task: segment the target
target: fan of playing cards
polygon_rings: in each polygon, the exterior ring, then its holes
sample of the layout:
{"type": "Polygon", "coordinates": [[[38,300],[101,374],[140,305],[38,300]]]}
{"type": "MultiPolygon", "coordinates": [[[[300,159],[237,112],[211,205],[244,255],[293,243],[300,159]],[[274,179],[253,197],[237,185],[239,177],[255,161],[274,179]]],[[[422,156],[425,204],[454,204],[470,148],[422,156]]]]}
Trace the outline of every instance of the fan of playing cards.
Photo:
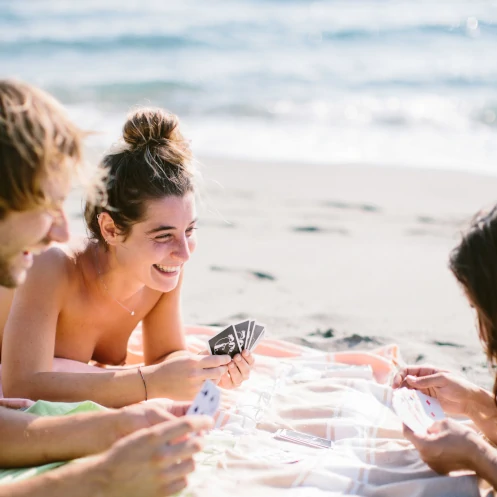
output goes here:
{"type": "Polygon", "coordinates": [[[265,326],[253,320],[247,320],[236,324],[232,324],[212,338],[208,342],[210,351],[212,355],[228,355],[233,357],[245,350],[253,351],[261,340],[265,337],[265,326]]]}
{"type": "Polygon", "coordinates": [[[403,423],[416,433],[426,433],[427,429],[436,421],[445,418],[445,414],[438,400],[426,395],[419,391],[405,388],[401,388],[393,391],[392,406],[394,411],[401,419],[403,423]]]}

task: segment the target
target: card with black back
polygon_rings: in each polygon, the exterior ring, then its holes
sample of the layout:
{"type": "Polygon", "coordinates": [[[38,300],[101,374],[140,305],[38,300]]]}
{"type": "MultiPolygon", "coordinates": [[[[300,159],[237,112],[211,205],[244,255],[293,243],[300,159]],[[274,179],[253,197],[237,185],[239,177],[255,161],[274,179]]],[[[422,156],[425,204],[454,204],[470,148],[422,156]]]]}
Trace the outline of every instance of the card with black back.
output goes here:
{"type": "Polygon", "coordinates": [[[265,334],[265,329],[264,325],[257,323],[254,326],[253,331],[250,348],[251,351],[253,351],[261,340],[262,340],[265,334]]]}
{"type": "Polygon", "coordinates": [[[212,355],[229,355],[233,358],[236,354],[240,354],[241,350],[234,327],[231,325],[212,338],[208,342],[210,351],[212,355]]]}
{"type": "Polygon", "coordinates": [[[251,321],[248,320],[241,322],[234,325],[235,330],[239,345],[241,350],[245,350],[247,347],[247,341],[249,337],[248,335],[249,333],[249,326],[250,322],[251,321]]]}
{"type": "Polygon", "coordinates": [[[220,401],[220,390],[212,381],[206,380],[187,412],[187,415],[206,415],[213,416],[219,407],[220,401]]]}
{"type": "Polygon", "coordinates": [[[249,350],[251,350],[251,346],[253,337],[253,332],[255,324],[256,323],[255,320],[250,320],[249,323],[249,335],[250,341],[246,344],[247,346],[245,347],[249,350]]]}

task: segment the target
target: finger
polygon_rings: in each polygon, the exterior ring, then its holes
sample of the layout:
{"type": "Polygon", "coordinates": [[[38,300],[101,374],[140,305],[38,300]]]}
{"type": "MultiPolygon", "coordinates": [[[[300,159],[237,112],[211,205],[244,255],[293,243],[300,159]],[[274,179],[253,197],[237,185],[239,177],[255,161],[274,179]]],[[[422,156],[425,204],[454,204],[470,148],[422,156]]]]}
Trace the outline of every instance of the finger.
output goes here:
{"type": "Polygon", "coordinates": [[[412,443],[415,444],[416,441],[417,443],[417,439],[418,437],[416,435],[407,425],[403,424],[403,433],[404,437],[412,443]]]}
{"type": "Polygon", "coordinates": [[[191,459],[194,455],[202,450],[204,445],[203,443],[203,439],[199,437],[194,437],[180,442],[162,446],[160,452],[162,456],[162,461],[166,466],[170,462],[179,462],[185,460],[191,459]]]}
{"type": "Polygon", "coordinates": [[[401,387],[407,375],[407,369],[405,368],[400,370],[399,370],[394,377],[393,383],[392,384],[392,388],[397,388],[401,387]]]}
{"type": "Polygon", "coordinates": [[[250,375],[250,366],[247,362],[241,355],[237,355],[234,359],[235,364],[242,377],[242,381],[244,381],[248,379],[250,375]]]}
{"type": "Polygon", "coordinates": [[[184,416],[192,404],[193,403],[189,401],[181,402],[175,401],[170,407],[169,411],[174,415],[178,417],[184,416]]]}
{"type": "Polygon", "coordinates": [[[251,366],[254,364],[255,360],[254,356],[251,354],[249,350],[244,350],[242,353],[242,355],[246,362],[251,366]]]}
{"type": "Polygon", "coordinates": [[[231,357],[228,355],[210,355],[202,358],[198,361],[200,367],[205,369],[208,368],[216,368],[221,366],[226,365],[231,361],[231,357]]]}
{"type": "Polygon", "coordinates": [[[442,419],[442,420],[435,421],[427,430],[428,435],[429,434],[438,434],[448,428],[446,419],[442,419]]]}
{"type": "Polygon", "coordinates": [[[417,389],[440,388],[446,384],[444,373],[437,373],[432,375],[419,377],[408,375],[405,379],[406,383],[413,387],[417,389]]]}
{"type": "Polygon", "coordinates": [[[179,463],[175,463],[169,464],[164,468],[162,473],[165,480],[170,481],[176,480],[179,478],[184,477],[191,473],[195,470],[195,464],[192,458],[187,458],[189,459],[184,460],[179,463]]]}
{"type": "Polygon", "coordinates": [[[202,430],[207,430],[212,428],[213,422],[212,418],[205,416],[185,416],[173,421],[168,421],[154,426],[149,433],[154,436],[157,445],[164,444],[190,433],[196,433],[202,430]]]}
{"type": "Polygon", "coordinates": [[[223,376],[228,370],[228,366],[219,366],[221,367],[213,368],[203,369],[198,372],[198,376],[203,379],[217,380],[223,376]]]}
{"type": "Polygon", "coordinates": [[[163,491],[161,495],[165,496],[169,496],[174,495],[182,490],[187,486],[188,482],[185,476],[170,482],[165,486],[163,491]]]}
{"type": "Polygon", "coordinates": [[[239,369],[235,363],[235,361],[228,366],[231,379],[232,383],[234,387],[239,386],[243,381],[243,377],[239,369]]]}

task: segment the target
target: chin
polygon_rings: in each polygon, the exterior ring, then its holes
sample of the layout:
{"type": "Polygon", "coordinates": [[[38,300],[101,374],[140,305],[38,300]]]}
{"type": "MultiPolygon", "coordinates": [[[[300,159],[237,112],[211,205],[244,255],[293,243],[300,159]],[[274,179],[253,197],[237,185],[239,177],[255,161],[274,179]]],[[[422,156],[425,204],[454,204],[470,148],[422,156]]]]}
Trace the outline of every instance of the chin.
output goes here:
{"type": "Polygon", "coordinates": [[[27,271],[19,269],[12,269],[4,272],[0,271],[0,286],[13,289],[19,286],[25,282],[27,275],[27,271]]]}
{"type": "Polygon", "coordinates": [[[157,281],[157,279],[153,278],[149,285],[148,285],[151,289],[165,293],[169,292],[173,290],[177,287],[179,281],[179,277],[174,277],[176,278],[172,278],[168,281],[157,281]]]}

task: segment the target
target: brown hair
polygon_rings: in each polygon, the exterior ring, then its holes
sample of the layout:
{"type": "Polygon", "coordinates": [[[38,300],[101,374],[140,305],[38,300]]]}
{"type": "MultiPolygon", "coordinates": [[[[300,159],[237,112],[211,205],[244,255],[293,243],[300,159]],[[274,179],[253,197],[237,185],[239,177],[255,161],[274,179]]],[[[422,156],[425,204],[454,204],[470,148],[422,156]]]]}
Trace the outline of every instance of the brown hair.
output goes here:
{"type": "Polygon", "coordinates": [[[106,200],[104,207],[88,201],[85,208],[85,219],[92,238],[100,242],[104,242],[98,222],[98,214],[105,211],[110,215],[122,235],[126,236],[130,233],[132,226],[145,217],[145,201],[171,196],[182,196],[194,190],[193,178],[192,154],[188,143],[179,131],[179,122],[177,116],[159,108],[155,109],[144,108],[130,114],[123,128],[123,140],[119,147],[104,157],[100,167],[105,169],[107,179],[105,190],[101,194],[106,200]]]}
{"type": "Polygon", "coordinates": [[[4,218],[10,210],[19,211],[27,210],[38,206],[54,203],[43,190],[42,182],[49,178],[65,177],[78,168],[82,159],[82,140],[85,134],[69,120],[61,105],[48,94],[25,83],[12,80],[0,80],[0,219],[4,218]]]}
{"type": "MultiPolygon", "coordinates": [[[[479,338],[484,345],[487,357],[491,365],[497,364],[497,205],[488,213],[480,212],[474,217],[468,230],[464,233],[461,241],[458,246],[453,249],[450,256],[449,268],[463,287],[470,302],[477,312],[479,338]]],[[[493,388],[495,402],[497,406],[497,376],[493,388]]]]}

